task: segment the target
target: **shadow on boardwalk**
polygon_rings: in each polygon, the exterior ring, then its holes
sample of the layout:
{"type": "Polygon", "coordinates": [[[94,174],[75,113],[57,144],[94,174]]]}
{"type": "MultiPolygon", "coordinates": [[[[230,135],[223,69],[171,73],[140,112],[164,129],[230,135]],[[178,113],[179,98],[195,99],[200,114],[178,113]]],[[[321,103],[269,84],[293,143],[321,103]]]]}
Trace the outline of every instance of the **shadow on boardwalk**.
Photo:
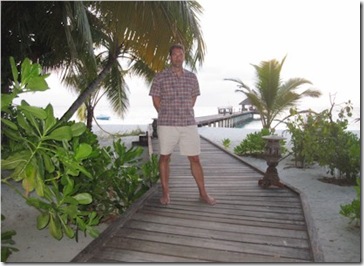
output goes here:
{"type": "MultiPolygon", "coordinates": [[[[204,169],[207,190],[219,202],[213,207],[199,201],[198,189],[190,172],[188,158],[179,155],[179,151],[175,151],[171,159],[170,182],[171,204],[165,207],[158,202],[161,192],[159,183],[152,188],[123,215],[111,225],[72,260],[72,262],[311,262],[315,260],[299,195],[288,188],[275,188],[263,189],[258,186],[258,180],[263,177],[262,173],[202,138],[201,145],[201,159],[204,169]]],[[[153,152],[157,153],[157,140],[153,139],[153,152]]]]}

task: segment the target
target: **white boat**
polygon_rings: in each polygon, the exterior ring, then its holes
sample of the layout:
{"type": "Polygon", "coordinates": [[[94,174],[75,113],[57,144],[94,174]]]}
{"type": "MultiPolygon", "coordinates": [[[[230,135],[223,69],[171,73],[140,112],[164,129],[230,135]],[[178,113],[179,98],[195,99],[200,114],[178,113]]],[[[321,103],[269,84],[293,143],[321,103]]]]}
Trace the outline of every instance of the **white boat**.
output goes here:
{"type": "Polygon", "coordinates": [[[109,120],[110,118],[110,116],[104,115],[100,115],[95,118],[98,120],[109,120]]]}

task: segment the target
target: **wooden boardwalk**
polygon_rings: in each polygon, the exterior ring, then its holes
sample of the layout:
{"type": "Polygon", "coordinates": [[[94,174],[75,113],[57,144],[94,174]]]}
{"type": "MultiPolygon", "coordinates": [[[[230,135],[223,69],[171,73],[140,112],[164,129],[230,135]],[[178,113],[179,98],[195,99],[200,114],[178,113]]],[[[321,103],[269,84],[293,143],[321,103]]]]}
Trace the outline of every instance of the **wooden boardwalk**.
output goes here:
{"type": "Polygon", "coordinates": [[[197,125],[200,127],[204,126],[221,127],[235,127],[241,125],[242,125],[248,121],[252,120],[254,118],[254,114],[259,114],[258,112],[254,111],[245,111],[243,112],[238,112],[223,114],[218,114],[205,116],[197,117],[196,118],[197,125]]]}
{"type": "MultiPolygon", "coordinates": [[[[188,158],[179,155],[179,150],[172,154],[170,183],[171,205],[163,206],[158,202],[161,192],[159,184],[152,188],[121,217],[111,225],[72,260],[72,262],[223,262],[314,262],[313,256],[302,206],[299,195],[288,188],[275,188],[263,189],[258,186],[258,180],[263,177],[262,173],[204,139],[201,139],[201,159],[204,169],[206,186],[209,193],[217,199],[216,206],[209,206],[199,201],[198,190],[189,169],[188,158]]],[[[154,152],[157,153],[157,140],[153,139],[154,152]]]]}

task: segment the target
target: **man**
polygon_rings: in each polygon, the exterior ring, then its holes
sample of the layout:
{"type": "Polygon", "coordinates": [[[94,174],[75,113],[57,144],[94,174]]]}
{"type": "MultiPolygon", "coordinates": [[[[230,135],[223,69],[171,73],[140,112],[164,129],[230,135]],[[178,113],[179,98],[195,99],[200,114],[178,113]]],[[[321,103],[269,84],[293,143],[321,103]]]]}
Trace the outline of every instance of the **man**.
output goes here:
{"type": "Polygon", "coordinates": [[[197,96],[200,95],[199,84],[195,74],[183,68],[183,64],[185,57],[184,47],[180,44],[176,44],[171,46],[169,51],[171,67],[156,75],[152,84],[149,95],[152,96],[153,104],[158,113],[157,130],[159,139],[160,151],[159,166],[162,189],[162,195],[160,202],[165,205],[170,204],[169,185],[169,163],[171,154],[178,143],[179,145],[181,154],[188,157],[192,174],[195,180],[199,190],[201,200],[208,204],[213,205],[216,203],[215,199],[208,195],[205,188],[203,171],[199,156],[200,152],[200,138],[198,133],[197,124],[194,117],[194,112],[193,108],[195,104],[197,96]]]}

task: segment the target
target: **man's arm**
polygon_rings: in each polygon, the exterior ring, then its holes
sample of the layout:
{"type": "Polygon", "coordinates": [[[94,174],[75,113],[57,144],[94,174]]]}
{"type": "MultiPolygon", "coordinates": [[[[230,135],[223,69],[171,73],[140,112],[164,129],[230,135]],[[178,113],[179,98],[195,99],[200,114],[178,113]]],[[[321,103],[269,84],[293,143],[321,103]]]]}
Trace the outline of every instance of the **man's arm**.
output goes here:
{"type": "Polygon", "coordinates": [[[160,97],[158,96],[152,96],[153,104],[157,112],[158,113],[159,113],[160,105],[160,97]]]}

